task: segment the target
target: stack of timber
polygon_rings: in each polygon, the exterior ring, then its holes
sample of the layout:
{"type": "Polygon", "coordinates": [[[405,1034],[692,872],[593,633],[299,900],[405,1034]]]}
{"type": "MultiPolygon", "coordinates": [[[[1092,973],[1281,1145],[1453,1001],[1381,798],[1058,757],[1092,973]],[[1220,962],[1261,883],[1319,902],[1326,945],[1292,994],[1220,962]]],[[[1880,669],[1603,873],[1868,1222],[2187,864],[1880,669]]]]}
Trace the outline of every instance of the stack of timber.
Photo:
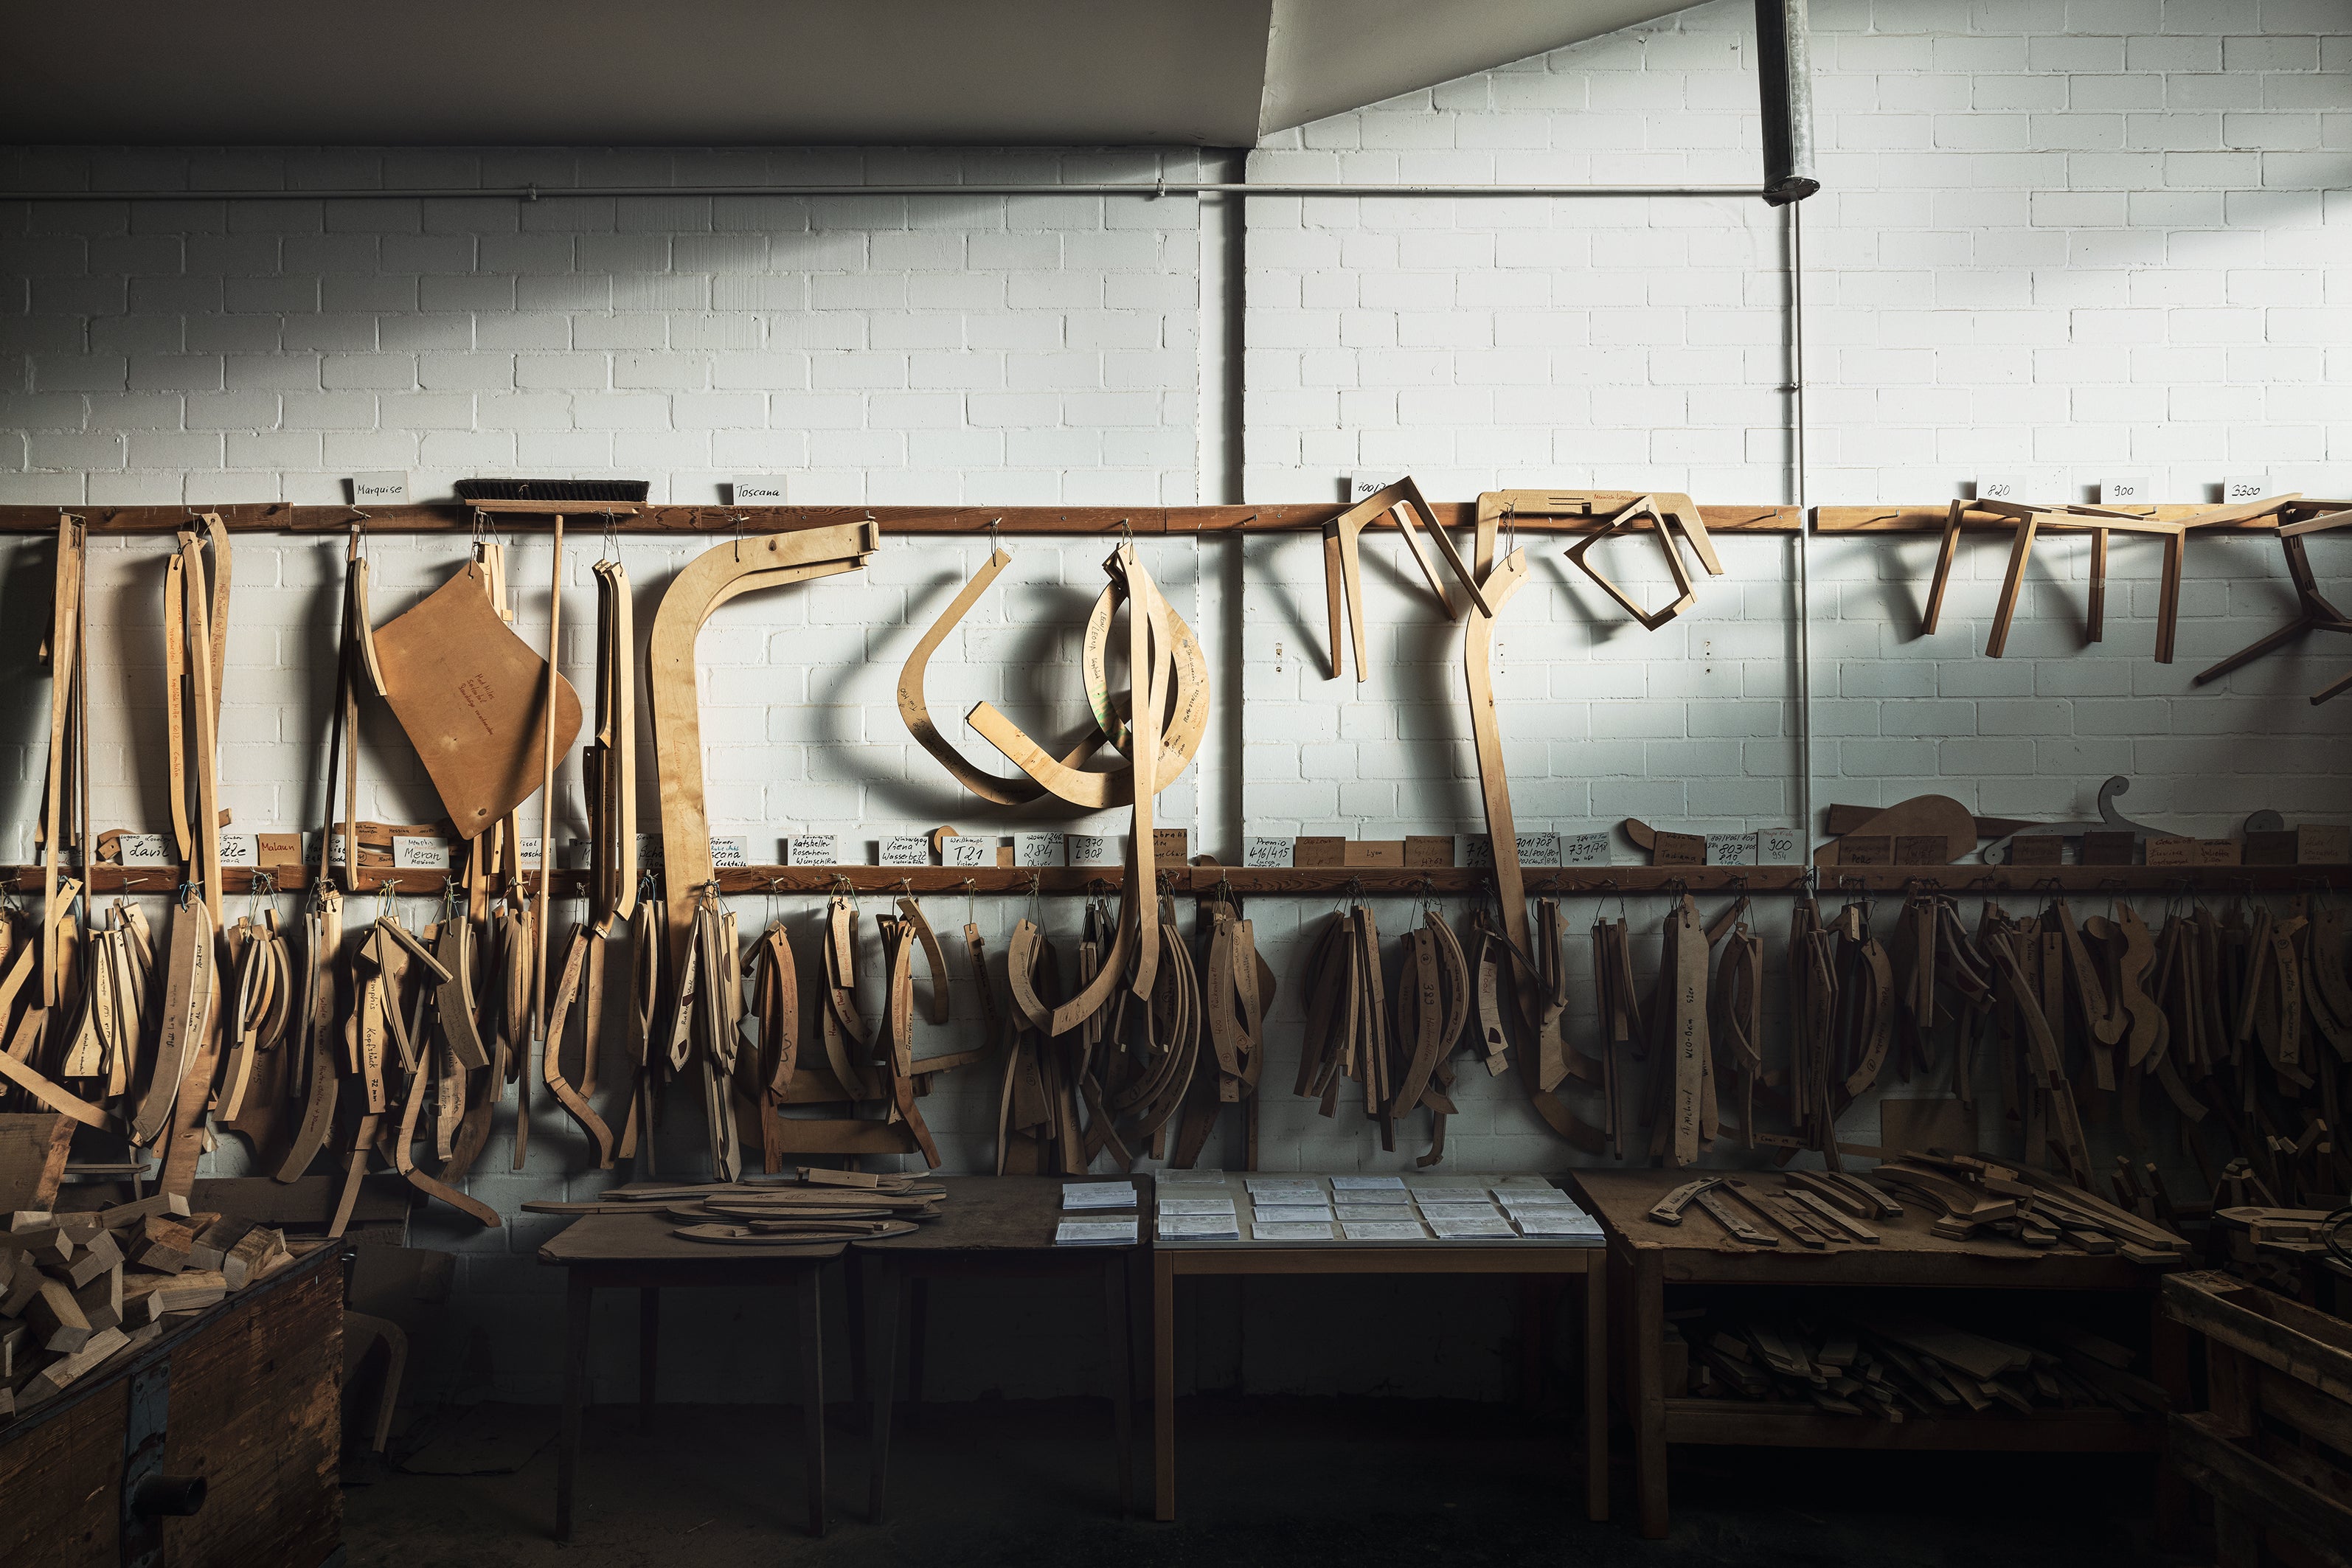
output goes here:
{"type": "Polygon", "coordinates": [[[2156,1268],[2173,1268],[2187,1259],[2190,1244],[2172,1229],[2044,1173],[1977,1155],[1912,1152],[1882,1163],[1871,1174],[1873,1180],[1938,1212],[1932,1228],[1937,1235],[1957,1239],[1989,1231],[2034,1249],[2069,1249],[2096,1255],[2116,1254],[2132,1262],[2156,1268]]]}
{"type": "Polygon", "coordinates": [[[738,1246],[793,1246],[879,1238],[908,1234],[940,1214],[945,1188],[906,1176],[808,1170],[798,1180],[688,1184],[636,1183],[609,1188],[592,1201],[525,1203],[525,1211],[564,1215],[648,1213],[681,1222],[671,1233],[690,1240],[738,1246]]]}
{"type": "Polygon", "coordinates": [[[2092,1410],[2114,1411],[2134,1418],[2168,1410],[2164,1390],[2135,1371],[2137,1358],[2126,1347],[2072,1325],[2048,1321],[1997,1336],[1919,1314],[1893,1310],[1810,1318],[1771,1319],[1737,1310],[1716,1311],[1678,1325],[1688,1349],[1691,1396],[1811,1406],[1822,1412],[1888,1422],[2092,1410]]]}
{"type": "Polygon", "coordinates": [[[184,1197],[161,1194],[113,1207],[88,1213],[13,1212],[0,1241],[0,1421],[37,1408],[77,1382],[142,1347],[165,1331],[174,1314],[200,1312],[286,1266],[292,1258],[283,1232],[215,1213],[192,1212],[184,1197]]]}

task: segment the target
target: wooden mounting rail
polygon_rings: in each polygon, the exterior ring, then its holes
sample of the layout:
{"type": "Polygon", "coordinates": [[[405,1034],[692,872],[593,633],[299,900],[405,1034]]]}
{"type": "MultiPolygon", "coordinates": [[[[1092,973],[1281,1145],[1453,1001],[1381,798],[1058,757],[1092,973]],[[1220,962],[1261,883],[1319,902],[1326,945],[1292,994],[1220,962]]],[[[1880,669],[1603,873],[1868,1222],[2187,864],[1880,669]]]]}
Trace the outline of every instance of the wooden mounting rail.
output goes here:
{"type": "MultiPolygon", "coordinates": [[[[1349,510],[1344,502],[1167,507],[946,506],[826,507],[643,504],[614,508],[611,531],[620,534],[690,535],[760,534],[874,519],[885,534],[986,536],[992,526],[1007,535],[1117,535],[1123,525],[1136,536],[1317,531],[1349,510]]],[[[86,519],[91,535],[173,534],[200,513],[217,513],[231,532],[344,535],[358,516],[352,506],[257,502],[215,506],[108,506],[0,505],[0,534],[54,534],[61,509],[86,519]]],[[[1817,507],[1813,518],[1818,533],[1941,533],[1948,502],[1817,507]]],[[[475,509],[450,501],[367,509],[367,526],[373,532],[473,534],[475,509]]],[[[1697,507],[1708,532],[1794,534],[1800,515],[1793,506],[1725,502],[1697,507]]],[[[1595,531],[1606,519],[1521,517],[1515,523],[1521,533],[1570,535],[1595,531]]],[[[1433,515],[1446,529],[1467,529],[1475,522],[1475,501],[1432,501],[1433,515]]],[[[2352,501],[2307,499],[2292,503],[2285,514],[2290,522],[2352,506],[2352,501]]],[[[2008,531],[2011,520],[1970,510],[1963,519],[1968,531],[2008,531]]],[[[593,503],[569,503],[575,524],[603,530],[605,512],[593,503]]],[[[2155,521],[2169,521],[2213,509],[2206,504],[2168,504],[2150,509],[2155,521]]],[[[2278,523],[2269,519],[2200,531],[2222,534],[2274,532],[2278,523]]],[[[542,524],[509,518],[498,526],[507,531],[535,531],[542,524]]],[[[1370,526],[1381,531],[1395,527],[1385,519],[1370,526]]]]}
{"type": "MultiPolygon", "coordinates": [[[[1813,509],[1816,534],[1941,533],[1946,525],[1949,502],[1828,506],[1813,509]]],[[[2199,534],[2268,534],[2276,532],[2282,524],[2352,506],[2352,502],[2300,497],[2284,504],[2280,515],[2199,528],[2199,534]]],[[[2220,510],[2218,503],[2168,503],[2155,506],[2116,508],[2115,511],[2143,513],[2152,522],[2173,522],[2220,510]]],[[[1962,531],[2009,533],[2016,528],[2016,513],[1979,510],[1972,504],[1962,513],[1962,531]]],[[[2085,516],[2069,521],[2073,528],[2091,527],[2098,519],[2085,516]]],[[[1709,511],[1708,526],[1715,527],[1710,509],[1701,509],[1709,511]]]]}
{"type": "MultiPolygon", "coordinates": [[[[749,536],[874,521],[886,535],[1050,535],[1153,536],[1318,531],[1350,509],[1344,502],[1169,507],[774,506],[661,505],[613,506],[610,531],[618,534],[749,536]]],[[[92,535],[170,534],[187,526],[199,509],[167,506],[58,506],[0,505],[0,533],[54,534],[61,509],[85,519],[92,535]]],[[[219,515],[232,531],[344,535],[359,518],[358,508],[262,502],[200,509],[219,515]]],[[[470,538],[477,523],[474,507],[451,501],[365,509],[370,532],[440,533],[470,538]]],[[[1798,530],[1796,508],[1757,504],[1729,504],[1699,508],[1710,531],[1792,533],[1798,530]]],[[[1582,533],[1599,526],[1592,518],[1522,519],[1521,532],[1582,533]]],[[[1432,503],[1430,510],[1442,527],[1466,531],[1475,521],[1475,501],[1432,503]]],[[[593,502],[566,503],[565,514],[574,527],[604,531],[606,510],[593,502]]],[[[545,525],[543,520],[505,517],[494,525],[503,532],[532,531],[545,525]]],[[[1393,519],[1384,516],[1368,527],[1392,531],[1393,519]]]]}
{"type": "MultiPolygon", "coordinates": [[[[1818,887],[1823,899],[1852,891],[1900,894],[1915,887],[1958,894],[2011,897],[2050,893],[2282,892],[2352,887],[2352,866],[2192,868],[2109,867],[2007,868],[1959,863],[1944,867],[1822,868],[1818,887]]],[[[1077,896],[1097,887],[1119,889],[1124,876],[1118,868],[904,868],[856,865],[837,867],[751,866],[716,871],[723,893],[824,894],[845,879],[858,894],[900,893],[903,879],[918,896],[961,894],[969,880],[975,894],[1027,896],[1033,882],[1046,895],[1077,896]]],[[[1409,897],[1424,889],[1444,897],[1465,897],[1489,887],[1493,874],[1484,868],[1246,868],[1182,866],[1160,873],[1172,894],[1208,894],[1225,879],[1237,895],[1334,897],[1360,889],[1370,897],[1409,897]]],[[[1525,869],[1528,895],[1654,896],[1665,892],[1788,894],[1802,890],[1801,867],[1622,866],[1525,869]]],[[[175,869],[100,865],[89,868],[89,893],[172,894],[182,879],[175,869]]],[[[366,868],[359,879],[362,896],[387,880],[403,895],[439,895],[448,874],[437,869],[366,868]]],[[[0,867],[0,884],[28,892],[40,887],[41,867],[0,867]]],[[[589,897],[589,872],[566,868],[556,873],[558,899],[589,897]]],[[[223,871],[224,892],[242,896],[251,889],[252,868],[229,868],[223,871]]],[[[308,868],[278,868],[277,888],[289,894],[308,887],[308,868]]],[[[538,872],[522,876],[526,888],[536,888],[538,872]]]]}

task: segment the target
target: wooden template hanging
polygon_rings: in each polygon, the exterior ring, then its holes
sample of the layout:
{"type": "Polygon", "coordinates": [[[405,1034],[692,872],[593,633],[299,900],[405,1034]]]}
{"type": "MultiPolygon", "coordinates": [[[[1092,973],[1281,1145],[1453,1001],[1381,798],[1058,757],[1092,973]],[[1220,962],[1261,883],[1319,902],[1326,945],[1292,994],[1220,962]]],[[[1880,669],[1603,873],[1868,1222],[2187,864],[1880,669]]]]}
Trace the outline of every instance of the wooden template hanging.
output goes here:
{"type": "Polygon", "coordinates": [[[1339,679],[1344,668],[1341,637],[1343,616],[1349,642],[1352,645],[1359,683],[1369,679],[1359,539],[1365,529],[1391,516],[1449,622],[1458,615],[1422,543],[1419,531],[1425,530],[1434,541],[1447,565],[1477,610],[1485,614],[1489,607],[1485,593],[1410,476],[1379,490],[1323,526],[1323,548],[1327,607],[1331,643],[1329,679],[1339,679]]]}

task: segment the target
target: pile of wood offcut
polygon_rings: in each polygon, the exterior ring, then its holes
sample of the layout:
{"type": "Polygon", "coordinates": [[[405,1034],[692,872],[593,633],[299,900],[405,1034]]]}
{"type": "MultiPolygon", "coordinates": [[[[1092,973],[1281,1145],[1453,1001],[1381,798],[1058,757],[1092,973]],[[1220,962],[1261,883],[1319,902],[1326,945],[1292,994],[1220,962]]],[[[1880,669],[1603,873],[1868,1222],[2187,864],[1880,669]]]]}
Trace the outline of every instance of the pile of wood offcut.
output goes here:
{"type": "Polygon", "coordinates": [[[1772,1321],[1717,1312],[1677,1324],[1688,1348],[1692,1395],[1784,1405],[1811,1405],[1822,1412],[1898,1423],[1916,1417],[1961,1418],[1986,1414],[2032,1415],[2053,1411],[2109,1410],[2133,1416],[2162,1413],[2168,1406],[2162,1389],[2131,1371],[2136,1358],[2126,1347],[2072,1325],[2045,1321],[2015,1337],[1998,1337],[1909,1312],[1889,1310],[1830,1319],[1772,1321]]]}
{"type": "Polygon", "coordinates": [[[1960,1240],[1988,1231],[2036,1249],[2067,1248],[2096,1255],[2116,1254],[2134,1263],[2164,1268],[2187,1259],[2190,1243],[2175,1232],[2062,1180],[2023,1165],[2010,1165],[1979,1155],[1908,1152],[1882,1163],[1868,1173],[1871,1181],[1933,1208],[1940,1215],[1930,1227],[1937,1236],[1960,1240]]]}
{"type": "Polygon", "coordinates": [[[213,1213],[192,1213],[184,1196],[158,1194],[108,1209],[88,1212],[16,1211],[0,1240],[0,1421],[30,1411],[118,1358],[130,1355],[164,1331],[173,1314],[197,1312],[270,1275],[291,1260],[283,1232],[213,1213]]]}
{"type": "Polygon", "coordinates": [[[754,1181],[718,1184],[638,1183],[614,1186],[584,1202],[531,1201],[521,1205],[528,1212],[572,1215],[647,1213],[683,1222],[671,1232],[688,1240],[734,1246],[790,1246],[882,1238],[912,1233],[919,1223],[939,1216],[945,1187],[910,1176],[837,1172],[809,1167],[794,1181],[754,1181]]]}

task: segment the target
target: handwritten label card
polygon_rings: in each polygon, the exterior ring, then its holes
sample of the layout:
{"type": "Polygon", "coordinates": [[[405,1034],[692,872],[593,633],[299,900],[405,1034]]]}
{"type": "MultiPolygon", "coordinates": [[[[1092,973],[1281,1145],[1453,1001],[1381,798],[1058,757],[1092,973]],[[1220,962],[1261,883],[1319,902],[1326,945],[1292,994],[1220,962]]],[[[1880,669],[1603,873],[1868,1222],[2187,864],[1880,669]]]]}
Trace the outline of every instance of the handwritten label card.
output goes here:
{"type": "Polygon", "coordinates": [[[1551,833],[1523,834],[1515,836],[1519,861],[1524,868],[1558,868],[1561,863],[1560,842],[1558,835],[1551,833]]]}
{"type": "Polygon", "coordinates": [[[995,862],[993,839],[965,835],[950,837],[942,840],[945,852],[945,864],[950,867],[971,868],[993,866],[995,862]]]}
{"type": "Polygon", "coordinates": [[[255,835],[223,832],[219,837],[220,862],[226,867],[255,868],[259,865],[257,843],[255,835]]]}
{"type": "Polygon", "coordinates": [[[1291,868],[1293,862],[1293,841],[1288,838],[1265,837],[1247,837],[1244,842],[1244,866],[1248,868],[1291,868]]]}
{"type": "Polygon", "coordinates": [[[1456,835],[1455,862],[1458,866],[1474,868],[1491,868],[1494,864],[1491,837],[1484,834],[1456,835]]]}
{"type": "Polygon", "coordinates": [[[1653,854],[1653,865],[1704,865],[1706,853],[1706,840],[1701,837],[1659,830],[1655,834],[1653,854]]]}
{"type": "Polygon", "coordinates": [[[840,864],[837,835],[830,834],[793,834],[786,839],[787,864],[795,867],[834,866],[840,864]]]}
{"type": "Polygon", "coordinates": [[[927,868],[931,864],[928,837],[921,835],[888,835],[879,840],[879,863],[885,867],[927,868]]]}
{"type": "Polygon", "coordinates": [[[176,867],[177,860],[163,836],[159,834],[124,834],[119,842],[122,866],[127,867],[159,868],[176,867]]]}
{"type": "Polygon", "coordinates": [[[1612,863],[1610,836],[1605,832],[1601,832],[1560,837],[1561,865],[1573,867],[1601,866],[1612,863]]]}
{"type": "Polygon", "coordinates": [[[1801,864],[1802,857],[1799,832],[1793,828],[1767,828],[1757,833],[1757,864],[1769,866],[1787,866],[1801,864]]]}
{"type": "Polygon", "coordinates": [[[2238,504],[2268,499],[2271,488],[2267,476],[2238,476],[2225,479],[2223,482],[2223,500],[2225,504],[2238,504]]]}
{"type": "Polygon", "coordinates": [[[1706,862],[1711,865],[1727,866],[1748,866],[1757,864],[1757,834],[1710,834],[1706,837],[1706,862]]]}
{"type": "Polygon", "coordinates": [[[1066,864],[1072,867],[1109,867],[1120,864],[1120,856],[1117,840],[1113,836],[1072,834],[1066,838],[1066,864]]]}
{"type": "Polygon", "coordinates": [[[393,865],[398,869],[448,869],[453,862],[449,844],[437,837],[428,837],[400,835],[393,837],[393,865]]]}
{"type": "Polygon", "coordinates": [[[713,837],[709,841],[713,869],[741,868],[749,866],[748,838],[741,836],[713,837]]]}
{"type": "Polygon", "coordinates": [[[1024,832],[1015,836],[1015,866],[1021,868],[1043,868],[1060,867],[1066,864],[1066,834],[1052,832],[1024,832]]]}

